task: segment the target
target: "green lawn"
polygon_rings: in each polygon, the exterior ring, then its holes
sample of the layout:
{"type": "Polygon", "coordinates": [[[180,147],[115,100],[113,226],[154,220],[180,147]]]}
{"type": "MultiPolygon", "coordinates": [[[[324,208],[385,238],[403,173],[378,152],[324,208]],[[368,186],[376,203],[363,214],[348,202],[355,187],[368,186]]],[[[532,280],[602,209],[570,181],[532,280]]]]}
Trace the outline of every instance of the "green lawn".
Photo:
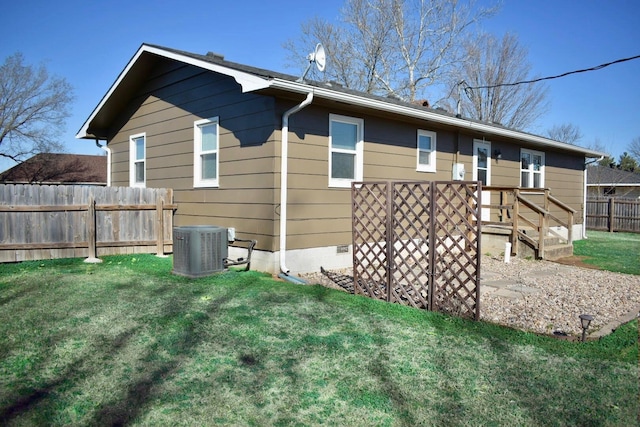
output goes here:
{"type": "Polygon", "coordinates": [[[637,320],[600,341],[581,344],[541,337],[489,324],[458,319],[376,301],[317,286],[303,286],[280,282],[257,272],[229,272],[195,281],[170,275],[171,260],[147,255],[108,257],[102,265],[83,264],[81,259],[0,265],[0,425],[207,425],[274,426],[305,425],[356,426],[477,425],[539,426],[544,425],[609,426],[636,425],[638,410],[638,347],[637,320]]]}
{"type": "Polygon", "coordinates": [[[574,255],[583,256],[585,263],[592,264],[602,269],[617,272],[640,275],[640,234],[636,233],[614,233],[594,231],[587,231],[587,239],[574,242],[574,255]]]}

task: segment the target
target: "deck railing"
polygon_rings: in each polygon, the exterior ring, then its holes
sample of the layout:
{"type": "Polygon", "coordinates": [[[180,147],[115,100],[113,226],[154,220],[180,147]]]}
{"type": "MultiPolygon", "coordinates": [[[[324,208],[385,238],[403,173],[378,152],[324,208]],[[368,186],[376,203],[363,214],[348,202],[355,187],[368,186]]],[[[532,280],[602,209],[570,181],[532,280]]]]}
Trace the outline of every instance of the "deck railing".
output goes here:
{"type": "Polygon", "coordinates": [[[511,230],[511,238],[512,250],[514,254],[518,251],[517,246],[519,240],[527,241],[540,254],[544,254],[545,236],[554,236],[570,244],[574,241],[572,233],[574,221],[575,210],[558,199],[552,196],[549,189],[485,186],[482,191],[490,192],[491,197],[487,200],[482,199],[482,208],[490,211],[489,220],[482,221],[483,225],[505,228],[511,230]],[[560,234],[554,227],[566,230],[566,236],[560,234]],[[496,199],[498,203],[493,203],[496,199]]]}

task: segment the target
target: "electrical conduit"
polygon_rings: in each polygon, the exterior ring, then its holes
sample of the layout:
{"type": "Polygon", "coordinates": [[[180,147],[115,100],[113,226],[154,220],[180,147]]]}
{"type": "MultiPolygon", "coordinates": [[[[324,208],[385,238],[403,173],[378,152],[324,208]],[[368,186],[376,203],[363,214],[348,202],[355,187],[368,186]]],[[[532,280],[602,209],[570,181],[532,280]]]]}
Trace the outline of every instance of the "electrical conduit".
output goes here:
{"type": "Polygon", "coordinates": [[[288,156],[288,147],[289,117],[298,112],[310,104],[313,100],[314,95],[312,90],[307,96],[303,102],[288,110],[283,114],[282,121],[281,160],[281,167],[280,221],[280,270],[284,275],[288,275],[289,270],[286,265],[286,249],[287,227],[287,200],[288,156]]]}

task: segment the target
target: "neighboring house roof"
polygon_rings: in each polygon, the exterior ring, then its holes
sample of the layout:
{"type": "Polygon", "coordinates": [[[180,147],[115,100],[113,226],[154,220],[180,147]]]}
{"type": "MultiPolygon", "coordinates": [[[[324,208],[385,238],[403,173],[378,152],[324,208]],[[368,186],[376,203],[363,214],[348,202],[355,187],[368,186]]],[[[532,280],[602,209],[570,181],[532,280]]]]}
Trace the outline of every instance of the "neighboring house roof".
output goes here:
{"type": "Polygon", "coordinates": [[[587,168],[587,186],[640,186],[640,174],[608,167],[600,166],[591,166],[587,168]]]}
{"type": "Polygon", "coordinates": [[[272,94],[276,92],[298,95],[305,95],[313,91],[314,97],[366,109],[417,119],[424,120],[459,129],[525,142],[532,146],[544,149],[550,148],[579,154],[589,157],[602,157],[604,153],[552,140],[548,138],[507,128],[500,125],[459,117],[441,110],[429,108],[395,99],[368,94],[348,89],[336,84],[306,81],[302,83],[297,77],[224,60],[220,55],[212,54],[202,55],[143,43],[77,133],[76,138],[93,139],[107,139],[109,127],[127,104],[133,88],[141,86],[158,58],[166,58],[232,77],[241,85],[243,92],[252,92],[272,94]]]}
{"type": "Polygon", "coordinates": [[[68,154],[40,153],[5,171],[0,174],[0,183],[78,184],[106,185],[107,177],[107,156],[68,154]]]}

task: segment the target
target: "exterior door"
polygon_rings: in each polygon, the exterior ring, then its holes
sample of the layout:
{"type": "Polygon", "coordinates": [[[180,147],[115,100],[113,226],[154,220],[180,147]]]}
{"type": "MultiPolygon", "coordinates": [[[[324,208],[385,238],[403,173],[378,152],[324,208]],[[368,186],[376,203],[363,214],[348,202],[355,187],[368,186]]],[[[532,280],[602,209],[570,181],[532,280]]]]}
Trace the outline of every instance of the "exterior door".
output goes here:
{"type": "MultiPolygon", "coordinates": [[[[491,143],[488,141],[474,140],[473,145],[473,181],[481,181],[483,186],[491,186],[491,143]]],[[[490,208],[482,208],[481,213],[481,221],[490,221],[490,208]]],[[[490,191],[482,191],[482,204],[490,204],[490,191]]]]}

